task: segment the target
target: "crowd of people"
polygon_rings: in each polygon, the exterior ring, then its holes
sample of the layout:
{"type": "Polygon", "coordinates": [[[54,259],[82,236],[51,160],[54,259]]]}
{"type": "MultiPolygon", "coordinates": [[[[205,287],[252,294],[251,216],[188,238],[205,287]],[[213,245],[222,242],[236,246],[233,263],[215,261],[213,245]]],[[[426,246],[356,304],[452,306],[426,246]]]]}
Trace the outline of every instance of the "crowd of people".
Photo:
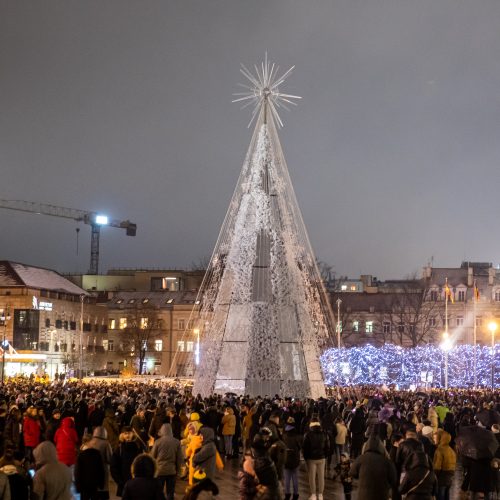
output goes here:
{"type": "Polygon", "coordinates": [[[466,390],[415,392],[368,386],[334,388],[326,399],[304,400],[275,396],[252,397],[229,394],[204,398],[194,395],[180,383],[102,382],[19,380],[7,382],[0,390],[0,500],[70,500],[75,490],[82,500],[107,500],[112,494],[127,500],[173,500],[181,482],[185,500],[218,498],[217,470],[238,464],[239,499],[297,500],[299,496],[299,469],[305,463],[310,500],[323,500],[326,481],[337,481],[346,500],[356,491],[358,500],[432,500],[449,500],[452,484],[457,484],[456,495],[493,500],[499,492],[500,434],[500,399],[498,391],[466,390]]]}

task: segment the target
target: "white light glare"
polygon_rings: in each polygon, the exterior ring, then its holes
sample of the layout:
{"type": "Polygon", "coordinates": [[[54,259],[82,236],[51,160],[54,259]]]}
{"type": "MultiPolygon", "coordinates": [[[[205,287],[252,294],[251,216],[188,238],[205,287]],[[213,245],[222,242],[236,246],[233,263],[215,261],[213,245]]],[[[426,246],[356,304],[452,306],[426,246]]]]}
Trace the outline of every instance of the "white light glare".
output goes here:
{"type": "Polygon", "coordinates": [[[107,225],[108,223],[108,217],[104,215],[96,215],[95,222],[100,225],[107,225]]]}

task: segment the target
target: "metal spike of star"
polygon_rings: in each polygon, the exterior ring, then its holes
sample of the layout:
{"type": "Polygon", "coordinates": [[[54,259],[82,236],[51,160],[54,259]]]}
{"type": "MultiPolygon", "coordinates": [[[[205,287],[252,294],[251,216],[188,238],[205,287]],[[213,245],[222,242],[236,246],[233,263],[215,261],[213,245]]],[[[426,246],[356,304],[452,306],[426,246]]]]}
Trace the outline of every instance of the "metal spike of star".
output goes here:
{"type": "Polygon", "coordinates": [[[279,115],[278,110],[282,108],[289,110],[286,104],[296,105],[295,99],[301,99],[300,96],[280,92],[280,87],[292,72],[295,66],[290,68],[280,76],[278,78],[279,66],[269,62],[266,51],[264,60],[259,67],[255,65],[255,73],[253,74],[245,65],[241,64],[240,71],[250,83],[250,85],[242,84],[238,85],[248,90],[242,92],[234,93],[235,99],[231,102],[240,102],[244,103],[241,109],[248,107],[253,105],[252,116],[248,126],[250,127],[262,108],[267,102],[268,108],[279,127],[283,127],[283,123],[279,115]]]}

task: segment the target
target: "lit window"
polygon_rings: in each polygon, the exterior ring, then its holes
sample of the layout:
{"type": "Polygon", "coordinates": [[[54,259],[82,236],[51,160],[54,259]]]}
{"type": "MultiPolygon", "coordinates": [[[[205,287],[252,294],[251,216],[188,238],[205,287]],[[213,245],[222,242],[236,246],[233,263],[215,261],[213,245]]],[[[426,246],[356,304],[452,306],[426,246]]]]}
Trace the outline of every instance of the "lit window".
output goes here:
{"type": "Polygon", "coordinates": [[[386,322],[383,323],[383,333],[385,334],[389,334],[391,331],[391,323],[386,321],[386,322]]]}
{"type": "Polygon", "coordinates": [[[186,351],[189,352],[193,352],[194,348],[194,342],[192,341],[187,341],[186,344],[186,351]]]}
{"type": "Polygon", "coordinates": [[[105,351],[108,350],[108,340],[104,339],[103,338],[102,344],[103,348],[105,351]]]}
{"type": "Polygon", "coordinates": [[[184,352],[185,348],[185,346],[184,341],[178,341],[177,344],[177,350],[181,352],[184,352]]]}
{"type": "Polygon", "coordinates": [[[365,330],[366,333],[373,333],[373,321],[366,321],[365,330]]]}
{"type": "Polygon", "coordinates": [[[183,319],[179,319],[178,322],[178,329],[181,330],[185,330],[185,320],[183,319]]]}
{"type": "Polygon", "coordinates": [[[130,304],[134,304],[136,301],[136,299],[130,299],[128,303],[130,304]]]}
{"type": "Polygon", "coordinates": [[[167,300],[166,303],[168,304],[172,304],[174,301],[175,300],[171,298],[167,300]]]}
{"type": "Polygon", "coordinates": [[[351,291],[356,291],[357,289],[356,285],[351,285],[350,288],[351,291]]]}
{"type": "Polygon", "coordinates": [[[463,326],[464,324],[464,317],[462,316],[457,316],[456,321],[456,325],[459,326],[463,326]]]}
{"type": "Polygon", "coordinates": [[[341,285],[341,291],[347,291],[347,285],[341,285]]]}
{"type": "Polygon", "coordinates": [[[155,342],[154,347],[156,351],[161,352],[163,349],[163,344],[162,340],[155,340],[155,342]]]}
{"type": "Polygon", "coordinates": [[[355,320],[354,322],[353,320],[353,330],[354,332],[358,332],[359,330],[359,321],[355,320]]]}
{"type": "Polygon", "coordinates": [[[145,329],[148,328],[148,318],[146,317],[141,317],[140,320],[140,327],[141,329],[145,329]]]}
{"type": "Polygon", "coordinates": [[[109,329],[116,329],[116,320],[111,318],[109,320],[109,329]]]}
{"type": "Polygon", "coordinates": [[[147,304],[149,302],[149,298],[144,298],[142,301],[143,304],[147,304]]]}
{"type": "Polygon", "coordinates": [[[119,299],[115,302],[118,304],[122,304],[123,303],[123,299],[119,299]]]}
{"type": "Polygon", "coordinates": [[[119,329],[123,329],[127,328],[127,318],[125,317],[123,317],[119,319],[119,329]]]}
{"type": "Polygon", "coordinates": [[[199,305],[200,304],[200,300],[196,300],[195,303],[195,305],[199,305]]]}

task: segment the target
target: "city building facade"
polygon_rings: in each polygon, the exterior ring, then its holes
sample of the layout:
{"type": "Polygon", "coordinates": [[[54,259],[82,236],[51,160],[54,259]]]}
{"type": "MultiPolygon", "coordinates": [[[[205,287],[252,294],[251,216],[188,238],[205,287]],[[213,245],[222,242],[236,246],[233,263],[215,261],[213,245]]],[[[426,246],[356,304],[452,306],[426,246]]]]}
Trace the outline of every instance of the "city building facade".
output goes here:
{"type": "MultiPolygon", "coordinates": [[[[476,339],[479,344],[488,345],[492,342],[492,332],[488,326],[492,322],[500,323],[500,270],[493,267],[491,263],[473,262],[463,262],[459,268],[437,268],[429,265],[424,268],[420,278],[402,280],[380,281],[366,275],[357,280],[339,279],[330,294],[331,300],[341,332],[341,343],[346,346],[367,344],[380,345],[391,343],[407,346],[414,346],[441,342],[446,328],[452,344],[471,344],[476,339]]],[[[332,344],[336,345],[336,337],[332,338],[332,344]]]]}

